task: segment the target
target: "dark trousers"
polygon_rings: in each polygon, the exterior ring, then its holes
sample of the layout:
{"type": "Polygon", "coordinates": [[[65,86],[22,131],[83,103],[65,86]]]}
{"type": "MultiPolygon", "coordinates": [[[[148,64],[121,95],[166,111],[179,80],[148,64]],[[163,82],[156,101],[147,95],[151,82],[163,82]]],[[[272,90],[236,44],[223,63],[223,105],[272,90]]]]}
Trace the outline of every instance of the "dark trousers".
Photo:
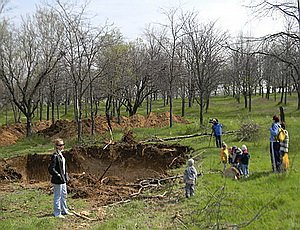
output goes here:
{"type": "Polygon", "coordinates": [[[221,135],[217,135],[219,136],[215,136],[216,140],[216,146],[219,148],[223,147],[221,145],[221,135]]]}
{"type": "Polygon", "coordinates": [[[280,149],[280,143],[278,142],[270,142],[270,151],[271,163],[273,172],[278,171],[276,172],[280,172],[281,170],[281,166],[280,149]]]}

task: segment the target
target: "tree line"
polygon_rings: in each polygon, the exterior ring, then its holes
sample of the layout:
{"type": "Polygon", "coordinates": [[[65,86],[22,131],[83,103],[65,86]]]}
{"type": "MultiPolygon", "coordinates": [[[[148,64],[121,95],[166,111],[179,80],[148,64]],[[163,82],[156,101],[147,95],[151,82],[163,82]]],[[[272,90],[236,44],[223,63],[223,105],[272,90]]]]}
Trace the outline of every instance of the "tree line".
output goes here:
{"type": "MultiPolygon", "coordinates": [[[[39,5],[33,15],[24,17],[18,26],[2,16],[0,23],[0,89],[1,107],[5,106],[14,111],[15,122],[18,122],[22,113],[26,118],[27,136],[32,136],[32,119],[37,114],[40,120],[46,119],[54,122],[61,117],[59,108],[64,107],[67,114],[69,106],[73,106],[74,116],[77,126],[78,141],[82,140],[82,121],[84,111],[88,111],[88,115],[92,121],[91,134],[95,131],[95,118],[99,111],[99,102],[105,102],[105,113],[108,124],[113,114],[120,118],[121,109],[125,108],[129,116],[136,114],[143,103],[147,104],[147,112],[151,112],[153,100],[160,98],[169,107],[170,117],[169,123],[172,128],[173,98],[181,98],[182,104],[181,116],[185,116],[185,107],[196,103],[199,107],[199,122],[203,125],[203,115],[209,108],[210,96],[220,93],[237,98],[237,102],[244,101],[244,105],[251,113],[252,105],[251,96],[258,94],[269,99],[271,94],[279,97],[281,103],[286,103],[288,94],[296,92],[298,96],[297,109],[300,109],[300,54],[300,14],[299,0],[294,3],[285,1],[280,4],[263,1],[251,6],[258,16],[278,13],[283,15],[286,21],[285,31],[260,38],[246,37],[242,33],[235,38],[218,27],[215,22],[203,22],[196,11],[186,12],[179,8],[166,9],[163,13],[166,19],[164,23],[151,24],[145,28],[144,36],[133,41],[125,41],[119,30],[112,24],[105,23],[100,26],[93,25],[86,9],[87,5],[78,5],[57,0],[51,5],[39,5]],[[47,118],[43,117],[45,107],[47,118]]],[[[1,16],[8,1],[0,0],[1,16]]]]}

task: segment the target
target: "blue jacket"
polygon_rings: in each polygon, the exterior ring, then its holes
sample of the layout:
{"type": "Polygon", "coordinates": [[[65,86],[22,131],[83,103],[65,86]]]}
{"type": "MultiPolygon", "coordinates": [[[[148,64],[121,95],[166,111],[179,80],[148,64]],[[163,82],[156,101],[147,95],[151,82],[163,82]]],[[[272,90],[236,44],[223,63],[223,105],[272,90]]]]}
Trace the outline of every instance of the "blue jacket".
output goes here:
{"type": "Polygon", "coordinates": [[[222,124],[218,123],[214,123],[212,127],[214,134],[214,136],[221,136],[222,134],[222,124]]]}
{"type": "Polygon", "coordinates": [[[269,129],[270,133],[270,142],[278,142],[278,140],[276,138],[278,134],[280,126],[279,122],[273,122],[271,128],[269,129]]]}

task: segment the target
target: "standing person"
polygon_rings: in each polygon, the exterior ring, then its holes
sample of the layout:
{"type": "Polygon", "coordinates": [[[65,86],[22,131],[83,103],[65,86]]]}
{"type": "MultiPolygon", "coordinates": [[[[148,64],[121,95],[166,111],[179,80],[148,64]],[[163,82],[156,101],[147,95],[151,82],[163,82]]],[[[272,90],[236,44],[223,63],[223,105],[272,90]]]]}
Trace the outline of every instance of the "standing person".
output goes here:
{"type": "Polygon", "coordinates": [[[194,166],[194,161],[193,159],[189,159],[188,162],[188,166],[184,172],[184,174],[183,178],[185,185],[185,194],[186,198],[190,198],[189,197],[194,195],[195,189],[195,184],[197,177],[197,171],[195,167],[194,166]]]}
{"type": "Polygon", "coordinates": [[[269,127],[270,135],[270,153],[272,168],[273,172],[280,172],[280,165],[281,167],[280,158],[280,145],[279,141],[277,137],[279,132],[280,125],[279,121],[279,117],[276,115],[274,115],[272,119],[272,124],[270,128],[269,127]]]}
{"type": "Polygon", "coordinates": [[[226,143],[223,140],[222,145],[222,147],[220,151],[220,155],[221,161],[223,164],[223,170],[225,170],[228,162],[229,156],[228,148],[226,143]]]}
{"type": "Polygon", "coordinates": [[[241,167],[242,173],[245,178],[248,178],[249,176],[249,165],[250,153],[249,153],[246,145],[242,145],[241,150],[242,150],[241,163],[241,167]]]}
{"type": "Polygon", "coordinates": [[[281,128],[282,128],[285,135],[283,141],[280,142],[280,154],[281,164],[284,171],[288,170],[289,164],[288,152],[289,144],[289,135],[284,122],[281,123],[281,128]]]}
{"type": "Polygon", "coordinates": [[[219,123],[217,119],[213,119],[212,124],[213,122],[212,129],[212,130],[216,140],[216,145],[219,149],[220,148],[222,147],[221,142],[222,144],[221,140],[222,132],[222,124],[219,123]]]}
{"type": "Polygon", "coordinates": [[[51,182],[53,184],[54,198],[54,204],[53,202],[54,208],[54,216],[60,218],[65,218],[64,215],[73,215],[73,213],[69,212],[67,206],[66,200],[67,194],[67,188],[66,184],[68,180],[66,161],[62,153],[64,150],[64,140],[59,138],[54,141],[55,147],[55,152],[52,154],[50,164],[48,168],[49,173],[52,175],[51,182]]]}

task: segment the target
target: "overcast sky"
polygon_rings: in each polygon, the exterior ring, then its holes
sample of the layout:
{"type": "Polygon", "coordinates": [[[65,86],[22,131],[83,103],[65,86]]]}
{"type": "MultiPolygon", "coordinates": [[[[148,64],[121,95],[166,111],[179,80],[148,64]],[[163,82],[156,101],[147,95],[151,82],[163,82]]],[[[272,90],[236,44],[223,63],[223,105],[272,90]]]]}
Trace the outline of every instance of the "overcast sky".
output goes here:
{"type": "MultiPolygon", "coordinates": [[[[185,11],[197,11],[200,17],[204,22],[211,21],[217,21],[217,27],[227,30],[234,36],[238,35],[242,30],[244,35],[251,36],[261,36],[278,30],[277,23],[270,20],[250,20],[251,18],[250,12],[244,6],[249,0],[243,0],[90,0],[89,8],[88,8],[92,15],[98,15],[93,20],[101,25],[107,20],[114,23],[120,30],[125,37],[131,40],[141,36],[147,24],[158,22],[163,22],[165,18],[162,11],[172,7],[179,7],[185,11]]],[[[40,4],[45,0],[10,0],[10,15],[14,16],[16,20],[20,15],[31,14],[35,11],[36,5],[40,4]]],[[[54,0],[47,0],[50,2],[54,0]]]]}

